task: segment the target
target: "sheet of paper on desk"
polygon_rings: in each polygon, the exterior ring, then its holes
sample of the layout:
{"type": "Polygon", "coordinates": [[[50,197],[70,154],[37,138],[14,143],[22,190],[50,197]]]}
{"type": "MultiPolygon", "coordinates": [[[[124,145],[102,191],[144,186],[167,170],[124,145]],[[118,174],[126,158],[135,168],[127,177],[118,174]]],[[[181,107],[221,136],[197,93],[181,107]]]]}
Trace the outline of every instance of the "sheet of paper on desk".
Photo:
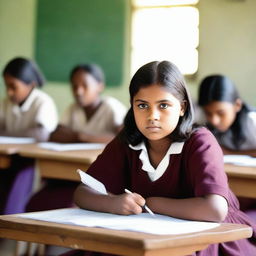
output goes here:
{"type": "Polygon", "coordinates": [[[37,141],[33,138],[25,137],[12,137],[4,136],[0,136],[0,144],[31,144],[36,142],[37,141]]]}
{"type": "Polygon", "coordinates": [[[246,155],[224,155],[224,163],[230,163],[236,165],[244,166],[248,166],[255,167],[256,165],[256,158],[246,155]]]}
{"type": "Polygon", "coordinates": [[[119,230],[123,230],[141,232],[162,235],[182,234],[187,233],[197,232],[217,227],[220,224],[216,223],[206,222],[191,221],[178,219],[162,215],[156,214],[154,218],[149,213],[144,213],[137,215],[131,215],[127,216],[98,212],[90,211],[79,209],[74,209],[71,208],[67,209],[62,209],[47,211],[30,213],[24,214],[20,214],[19,217],[45,221],[59,223],[76,225],[90,227],[100,227],[110,229],[119,230]]]}
{"type": "Polygon", "coordinates": [[[99,143],[63,143],[45,142],[41,142],[43,143],[38,143],[38,146],[42,148],[57,151],[62,151],[79,150],[92,150],[103,149],[106,145],[107,144],[99,143]]]}

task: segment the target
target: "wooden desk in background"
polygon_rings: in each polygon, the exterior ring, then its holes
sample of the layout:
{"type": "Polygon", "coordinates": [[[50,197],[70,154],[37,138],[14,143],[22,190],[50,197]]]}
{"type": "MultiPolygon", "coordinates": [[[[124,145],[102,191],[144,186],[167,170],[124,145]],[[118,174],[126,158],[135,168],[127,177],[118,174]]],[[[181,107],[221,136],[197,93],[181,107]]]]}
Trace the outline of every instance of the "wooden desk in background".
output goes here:
{"type": "MultiPolygon", "coordinates": [[[[41,176],[47,178],[52,178],[79,181],[79,175],[75,172],[78,168],[86,171],[91,163],[92,163],[103,150],[89,150],[67,151],[56,151],[44,149],[39,147],[35,144],[0,144],[0,168],[7,168],[10,163],[11,155],[17,153],[24,157],[27,157],[36,159],[41,173],[41,176]]],[[[238,166],[231,164],[225,164],[225,170],[228,176],[230,187],[237,196],[256,198],[256,167],[238,166]]]]}
{"type": "Polygon", "coordinates": [[[19,149],[24,145],[18,144],[0,144],[0,168],[2,168],[4,169],[9,167],[11,162],[11,156],[17,153],[18,153],[19,149]]]}
{"type": "MultiPolygon", "coordinates": [[[[49,178],[53,178],[80,181],[80,177],[76,174],[76,169],[81,169],[85,171],[87,170],[89,166],[97,157],[103,150],[90,150],[68,151],[59,151],[47,150],[39,147],[35,144],[31,144],[29,145],[25,145],[19,149],[19,153],[21,156],[33,158],[37,159],[37,161],[40,171],[42,177],[49,178]]],[[[238,166],[231,164],[225,164],[225,170],[227,174],[229,179],[229,183],[231,188],[237,196],[243,196],[247,197],[256,198],[256,167],[252,167],[238,166]]]]}
{"type": "Polygon", "coordinates": [[[35,144],[29,144],[31,145],[26,145],[19,150],[19,154],[24,157],[27,157],[36,159],[40,172],[41,177],[47,178],[64,179],[78,181],[80,181],[80,178],[76,171],[78,168],[86,171],[91,163],[92,163],[103,150],[88,150],[66,151],[56,151],[44,149],[39,147],[35,144]]]}
{"type": "Polygon", "coordinates": [[[227,172],[230,187],[234,193],[238,196],[248,197],[252,198],[256,198],[256,167],[240,166],[235,165],[231,164],[226,164],[224,165],[225,169],[226,174],[227,172]]]}
{"type": "Polygon", "coordinates": [[[122,231],[99,228],[93,228],[48,222],[23,218],[13,215],[0,216],[0,237],[5,238],[53,245],[78,249],[110,253],[127,256],[179,256],[192,254],[193,252],[205,249],[210,244],[237,240],[251,237],[252,233],[251,227],[239,224],[222,224],[218,227],[204,231],[179,235],[157,235],[128,231],[122,231]]]}

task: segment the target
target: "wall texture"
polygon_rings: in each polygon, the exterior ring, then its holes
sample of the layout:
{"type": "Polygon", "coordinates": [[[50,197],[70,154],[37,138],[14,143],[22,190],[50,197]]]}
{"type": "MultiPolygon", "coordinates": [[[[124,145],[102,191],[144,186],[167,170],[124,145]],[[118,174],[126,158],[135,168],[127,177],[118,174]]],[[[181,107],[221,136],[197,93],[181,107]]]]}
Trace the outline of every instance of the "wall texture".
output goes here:
{"type": "MultiPolygon", "coordinates": [[[[256,0],[200,0],[198,6],[200,13],[200,34],[199,57],[199,69],[194,79],[187,81],[193,96],[196,100],[198,84],[204,76],[215,73],[220,73],[228,75],[236,84],[244,100],[253,105],[256,105],[256,86],[254,86],[256,79],[256,20],[255,16],[256,4],[256,0]]],[[[34,56],[35,20],[36,0],[0,0],[0,67],[1,71],[7,61],[15,56],[20,55],[33,58],[34,56]]],[[[44,90],[50,94],[56,102],[60,113],[62,113],[65,108],[72,100],[70,89],[68,84],[61,84],[53,83],[49,81],[44,90]]],[[[124,83],[120,88],[107,89],[103,94],[110,94],[118,98],[126,104],[129,104],[128,87],[130,78],[128,68],[123,79],[124,83]]],[[[4,88],[2,78],[0,78],[0,97],[4,97],[4,88]]],[[[129,65],[129,39],[124,61],[129,65]]],[[[130,28],[130,18],[126,25],[130,28]]]]}
{"type": "Polygon", "coordinates": [[[199,69],[197,77],[197,85],[204,76],[215,73],[220,73],[229,76],[236,84],[244,100],[251,104],[256,105],[256,28],[256,15],[255,17],[256,4],[255,0],[201,0],[199,3],[200,17],[200,35],[199,58],[199,69]]]}

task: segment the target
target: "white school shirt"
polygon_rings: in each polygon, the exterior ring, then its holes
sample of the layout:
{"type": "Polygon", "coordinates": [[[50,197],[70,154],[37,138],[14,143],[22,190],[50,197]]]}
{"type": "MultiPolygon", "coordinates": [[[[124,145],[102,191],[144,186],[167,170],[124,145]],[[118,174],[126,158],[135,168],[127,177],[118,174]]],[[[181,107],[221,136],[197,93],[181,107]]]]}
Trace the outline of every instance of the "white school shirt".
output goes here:
{"type": "Polygon", "coordinates": [[[65,112],[61,120],[60,124],[64,125],[77,132],[87,132],[93,134],[114,133],[116,132],[115,127],[123,124],[124,118],[127,112],[127,108],[118,100],[112,97],[104,97],[100,106],[91,118],[87,120],[85,113],[82,107],[80,107],[77,103],[73,103],[65,112]]]}
{"type": "Polygon", "coordinates": [[[129,145],[130,148],[134,150],[141,150],[139,157],[142,163],[142,170],[146,171],[151,181],[155,181],[161,177],[163,175],[167,168],[169,164],[170,160],[170,155],[173,154],[180,154],[182,151],[184,144],[184,142],[175,142],[171,144],[167,152],[164,157],[158,165],[156,169],[151,165],[148,154],[147,149],[144,142],[141,142],[141,143],[135,146],[129,145]]]}
{"type": "MultiPolygon", "coordinates": [[[[239,150],[251,150],[256,149],[256,112],[254,111],[250,111],[252,112],[248,112],[248,118],[244,121],[246,122],[245,126],[246,132],[246,136],[245,140],[242,145],[241,145],[239,150]]],[[[224,133],[220,133],[215,135],[220,145],[232,150],[236,150],[236,148],[234,144],[233,143],[233,138],[231,130],[228,130],[228,131],[224,133]]]]}
{"type": "Polygon", "coordinates": [[[27,129],[37,126],[39,124],[46,129],[49,133],[53,131],[56,127],[58,122],[58,118],[57,111],[55,104],[51,97],[44,92],[36,88],[34,88],[24,103],[20,106],[12,102],[7,98],[0,102],[0,129],[7,132],[12,136],[16,136],[16,134],[21,134],[23,130],[25,133],[27,129]]]}

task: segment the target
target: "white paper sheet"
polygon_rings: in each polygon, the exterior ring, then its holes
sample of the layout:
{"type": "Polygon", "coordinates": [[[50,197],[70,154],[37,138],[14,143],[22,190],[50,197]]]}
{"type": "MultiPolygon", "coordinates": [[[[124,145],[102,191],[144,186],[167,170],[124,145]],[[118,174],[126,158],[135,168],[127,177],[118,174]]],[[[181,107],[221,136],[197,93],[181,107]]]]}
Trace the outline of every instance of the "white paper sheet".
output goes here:
{"type": "Polygon", "coordinates": [[[36,142],[37,141],[33,138],[27,137],[12,137],[4,136],[0,136],[0,144],[31,144],[36,142]]]}
{"type": "Polygon", "coordinates": [[[224,155],[224,163],[230,163],[236,165],[244,166],[248,166],[255,167],[256,165],[256,158],[246,155],[224,155]]]}
{"type": "Polygon", "coordinates": [[[99,143],[63,143],[45,142],[41,142],[43,143],[38,143],[38,146],[42,148],[57,151],[62,151],[79,150],[90,150],[103,149],[106,145],[107,144],[99,143]]]}
{"type": "Polygon", "coordinates": [[[79,209],[60,209],[56,210],[22,214],[18,216],[20,217],[51,222],[91,227],[100,227],[109,229],[120,230],[134,231],[154,234],[163,235],[173,235],[196,232],[214,228],[220,225],[219,223],[192,221],[179,219],[157,214],[153,217],[147,213],[142,213],[138,215],[131,215],[127,216],[105,213],[90,211],[79,209]]]}
{"type": "Polygon", "coordinates": [[[102,194],[108,195],[104,184],[99,181],[88,174],[78,169],[77,172],[80,174],[81,182],[86,185],[102,194]]]}

